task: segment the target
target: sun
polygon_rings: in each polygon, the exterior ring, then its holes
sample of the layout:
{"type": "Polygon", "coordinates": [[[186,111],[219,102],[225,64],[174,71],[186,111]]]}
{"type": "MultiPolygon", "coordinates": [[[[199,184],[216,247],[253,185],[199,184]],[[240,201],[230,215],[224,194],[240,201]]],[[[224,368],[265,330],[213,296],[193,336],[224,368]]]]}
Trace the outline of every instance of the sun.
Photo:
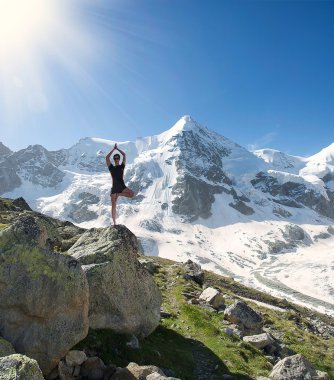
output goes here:
{"type": "Polygon", "coordinates": [[[27,51],[33,49],[41,41],[41,37],[48,33],[52,24],[53,14],[56,10],[54,1],[38,0],[0,0],[0,59],[9,60],[13,55],[18,56],[22,55],[22,51],[27,51]]]}

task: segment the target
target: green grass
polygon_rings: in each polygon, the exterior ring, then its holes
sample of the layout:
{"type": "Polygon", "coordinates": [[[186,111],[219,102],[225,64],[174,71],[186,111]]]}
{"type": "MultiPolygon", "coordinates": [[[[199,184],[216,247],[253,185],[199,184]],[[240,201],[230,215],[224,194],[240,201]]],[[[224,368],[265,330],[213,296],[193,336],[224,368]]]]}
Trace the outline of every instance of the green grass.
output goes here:
{"type": "Polygon", "coordinates": [[[0,224],[0,229],[6,228],[8,225],[9,224],[1,223],[0,224]]]}

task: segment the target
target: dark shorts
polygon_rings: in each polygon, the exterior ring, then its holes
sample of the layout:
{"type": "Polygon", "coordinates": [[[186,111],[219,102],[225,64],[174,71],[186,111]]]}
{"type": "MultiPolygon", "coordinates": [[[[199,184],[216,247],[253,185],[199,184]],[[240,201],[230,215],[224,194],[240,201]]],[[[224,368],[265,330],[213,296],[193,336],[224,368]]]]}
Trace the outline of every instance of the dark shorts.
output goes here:
{"type": "Polygon", "coordinates": [[[120,193],[124,192],[122,191],[127,187],[124,185],[118,184],[114,186],[111,188],[110,197],[113,194],[120,193]]]}

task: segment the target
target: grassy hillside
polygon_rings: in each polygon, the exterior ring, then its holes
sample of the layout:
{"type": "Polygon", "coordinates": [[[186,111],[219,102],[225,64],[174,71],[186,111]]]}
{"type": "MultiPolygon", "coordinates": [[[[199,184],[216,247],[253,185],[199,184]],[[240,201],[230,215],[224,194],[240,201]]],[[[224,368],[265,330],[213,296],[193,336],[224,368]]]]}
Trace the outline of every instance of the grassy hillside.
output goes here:
{"type": "MultiPolygon", "coordinates": [[[[160,325],[154,333],[145,339],[140,340],[140,349],[131,349],[126,344],[131,337],[117,335],[105,330],[90,330],[88,337],[76,347],[95,349],[105,362],[125,366],[130,360],[142,364],[154,364],[162,368],[172,369],[172,374],[185,380],[196,379],[224,379],[223,375],[229,374],[232,379],[251,379],[261,375],[265,376],[270,373],[272,365],[263,352],[244,342],[237,335],[229,335],[224,332],[227,325],[223,314],[207,310],[198,305],[188,304],[186,295],[193,292],[201,292],[201,287],[193,281],[184,279],[182,265],[163,259],[150,257],[158,265],[154,277],[163,294],[163,309],[172,315],[162,319],[160,325]]],[[[205,281],[219,289],[225,294],[237,298],[241,296],[281,307],[282,311],[259,305],[251,301],[246,301],[250,306],[262,315],[265,321],[265,328],[286,344],[288,348],[304,355],[317,369],[328,372],[331,378],[334,379],[334,337],[326,340],[310,331],[309,317],[318,318],[334,326],[333,319],[256,291],[243,286],[230,279],[205,271],[205,281]]],[[[226,299],[226,304],[232,303],[233,299],[226,299]]]]}

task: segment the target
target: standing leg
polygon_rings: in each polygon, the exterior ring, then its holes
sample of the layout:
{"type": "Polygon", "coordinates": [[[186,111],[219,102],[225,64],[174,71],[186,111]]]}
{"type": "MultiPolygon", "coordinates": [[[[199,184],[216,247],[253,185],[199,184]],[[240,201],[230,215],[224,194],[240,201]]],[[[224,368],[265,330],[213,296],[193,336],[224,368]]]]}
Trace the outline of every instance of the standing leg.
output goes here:
{"type": "Polygon", "coordinates": [[[115,193],[111,195],[111,204],[112,202],[111,208],[111,212],[114,225],[115,227],[116,225],[116,204],[118,196],[118,195],[119,194],[115,193]]]}

